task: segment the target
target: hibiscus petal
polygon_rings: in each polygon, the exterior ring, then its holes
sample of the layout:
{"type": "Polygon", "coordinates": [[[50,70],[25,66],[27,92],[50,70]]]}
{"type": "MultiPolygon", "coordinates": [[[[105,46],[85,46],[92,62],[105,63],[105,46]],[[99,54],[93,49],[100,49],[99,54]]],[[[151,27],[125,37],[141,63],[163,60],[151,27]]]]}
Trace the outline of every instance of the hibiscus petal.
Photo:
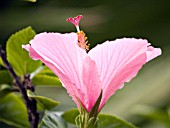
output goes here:
{"type": "MultiPolygon", "coordinates": [[[[59,77],[62,82],[67,89],[67,90],[72,97],[77,96],[77,98],[81,98],[84,97],[84,88],[82,87],[81,76],[82,63],[85,56],[87,56],[85,52],[77,46],[76,47],[77,39],[77,34],[73,33],[69,34],[51,33],[42,33],[37,35],[36,35],[34,39],[30,42],[31,44],[31,48],[29,48],[30,56],[34,59],[39,59],[49,66],[50,69],[59,77]],[[70,80],[70,84],[67,84],[69,83],[70,80]],[[64,84],[64,83],[68,83],[66,84],[64,84]],[[77,91],[80,90],[80,92],[77,91]]],[[[28,46],[25,46],[27,50],[28,50],[28,46]]]]}
{"type": "Polygon", "coordinates": [[[59,70],[54,66],[56,65],[54,65],[48,61],[47,61],[38,54],[30,45],[31,44],[26,44],[28,45],[22,45],[22,48],[26,49],[29,53],[31,58],[35,60],[40,60],[54,72],[62,81],[63,86],[65,87],[64,85],[68,85],[67,86],[65,86],[69,89],[67,90],[73,97],[73,99],[76,103],[78,106],[79,104],[77,100],[76,97],[75,97],[72,95],[76,95],[75,91],[76,92],[77,92],[76,88],[72,88],[73,85],[72,84],[64,74],[59,70]]]}
{"type": "Polygon", "coordinates": [[[23,48],[28,51],[29,51],[30,47],[30,44],[26,44],[28,45],[22,45],[22,49],[23,48]]]}
{"type": "Polygon", "coordinates": [[[86,99],[85,109],[86,108],[88,112],[90,112],[97,100],[101,92],[101,84],[100,77],[98,73],[97,66],[96,68],[96,63],[91,59],[88,57],[85,60],[85,61],[83,65],[83,71],[82,76],[84,85],[86,85],[87,94],[85,95],[88,96],[84,99],[86,99]]]}
{"type": "Polygon", "coordinates": [[[149,46],[147,52],[147,62],[151,60],[159,55],[161,55],[161,49],[159,48],[155,48],[151,46],[149,46]]]}
{"type": "MultiPolygon", "coordinates": [[[[150,59],[146,56],[148,55],[147,53],[148,47],[150,44],[146,41],[148,40],[129,38],[125,38],[123,39],[118,39],[114,41],[107,41],[104,43],[100,45],[98,45],[94,48],[88,53],[91,58],[95,61],[100,75],[100,79],[102,82],[103,95],[101,104],[100,105],[100,109],[101,109],[110,96],[114,94],[116,90],[122,88],[124,84],[124,82],[128,82],[129,81],[134,77],[135,77],[138,72],[142,66],[144,64],[147,62],[147,58],[150,59]]],[[[160,54],[159,53],[159,52],[155,52],[152,59],[160,54]]],[[[156,51],[154,50],[150,51],[152,55],[152,51],[156,51]]]]}
{"type": "Polygon", "coordinates": [[[29,51],[30,55],[33,59],[38,59],[42,61],[44,63],[58,76],[61,81],[63,85],[67,90],[70,95],[76,103],[79,108],[79,102],[78,104],[77,98],[81,101],[84,107],[88,110],[90,110],[93,104],[92,102],[96,101],[98,93],[98,91],[97,90],[95,94],[94,92],[95,97],[91,97],[92,95],[93,94],[89,92],[90,87],[89,82],[93,82],[94,81],[96,83],[91,85],[93,91],[98,83],[95,81],[99,80],[99,76],[97,80],[95,76],[94,77],[96,80],[93,79],[89,80],[91,78],[87,75],[91,74],[91,70],[89,69],[96,69],[96,71],[92,74],[97,76],[97,70],[95,63],[90,60],[90,59],[85,51],[77,45],[77,34],[73,33],[68,34],[52,33],[42,33],[37,35],[36,35],[34,39],[30,42],[31,46],[27,45],[26,45],[22,47],[29,51]],[[84,66],[86,65],[90,65],[88,67],[84,66]],[[84,68],[86,71],[82,72],[84,68]]]}

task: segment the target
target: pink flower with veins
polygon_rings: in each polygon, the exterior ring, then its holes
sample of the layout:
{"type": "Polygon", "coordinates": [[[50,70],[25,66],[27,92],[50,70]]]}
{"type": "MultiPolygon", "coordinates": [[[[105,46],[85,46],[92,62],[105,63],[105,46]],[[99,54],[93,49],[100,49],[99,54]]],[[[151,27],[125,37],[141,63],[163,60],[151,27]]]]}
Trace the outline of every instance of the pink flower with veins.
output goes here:
{"type": "MultiPolygon", "coordinates": [[[[84,47],[80,47],[80,43],[86,43],[86,39],[84,35],[79,41],[79,35],[81,31],[78,28],[78,33],[73,33],[75,32],[65,34],[55,33],[48,33],[44,32],[36,35],[33,40],[30,41],[30,44],[22,46],[29,52],[31,58],[35,60],[40,60],[52,70],[58,77],[61,81],[63,85],[76,103],[78,107],[80,107],[78,99],[86,110],[90,112],[94,106],[102,90],[102,99],[101,99],[98,111],[100,111],[109,98],[119,89],[123,87],[125,82],[129,82],[133,78],[134,78],[145,63],[158,56],[161,55],[161,49],[152,47],[148,41],[144,39],[127,38],[117,39],[113,41],[107,41],[102,44],[100,44],[93,48],[87,53],[84,47]],[[85,40],[81,41],[83,37],[85,40]]],[[[71,22],[77,27],[82,16],[78,16],[75,18],[69,18],[67,21],[71,22]]]]}

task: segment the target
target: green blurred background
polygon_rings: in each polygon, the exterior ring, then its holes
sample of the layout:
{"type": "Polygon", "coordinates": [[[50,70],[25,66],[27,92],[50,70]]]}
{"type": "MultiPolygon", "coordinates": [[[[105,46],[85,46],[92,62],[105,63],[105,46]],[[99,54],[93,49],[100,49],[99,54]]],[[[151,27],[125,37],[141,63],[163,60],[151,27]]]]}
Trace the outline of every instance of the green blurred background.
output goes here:
{"type": "MultiPolygon", "coordinates": [[[[38,33],[46,31],[60,32],[63,33],[76,31],[74,26],[72,24],[65,22],[67,17],[73,17],[81,14],[85,17],[81,20],[80,27],[81,29],[86,32],[91,48],[95,46],[96,44],[104,42],[106,40],[113,40],[117,38],[127,37],[144,38],[148,39],[152,44],[153,46],[161,48],[163,52],[161,56],[145,65],[136,78],[133,79],[130,83],[126,83],[124,88],[117,91],[115,95],[110,98],[110,99],[103,109],[102,112],[119,116],[132,122],[143,128],[167,128],[164,124],[158,121],[147,121],[149,120],[138,115],[143,112],[144,113],[150,109],[141,106],[145,105],[160,108],[164,112],[166,112],[167,108],[170,104],[170,0],[100,0],[39,0],[35,3],[19,0],[0,0],[0,43],[5,47],[5,43],[10,35],[23,28],[31,25],[38,33]]],[[[75,105],[64,89],[56,86],[37,86],[36,90],[38,94],[49,97],[62,102],[62,106],[57,109],[64,110],[75,107],[75,105]]]]}

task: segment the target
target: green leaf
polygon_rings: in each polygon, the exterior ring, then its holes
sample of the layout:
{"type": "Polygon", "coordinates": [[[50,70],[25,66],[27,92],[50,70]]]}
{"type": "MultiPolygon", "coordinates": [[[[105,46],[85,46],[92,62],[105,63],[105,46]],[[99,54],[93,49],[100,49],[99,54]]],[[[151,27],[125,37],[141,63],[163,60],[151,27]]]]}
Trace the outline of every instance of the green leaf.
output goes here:
{"type": "Polygon", "coordinates": [[[62,85],[59,79],[55,76],[51,76],[43,74],[39,74],[35,75],[32,79],[32,83],[35,85],[57,85],[61,86],[62,85]]]}
{"type": "Polygon", "coordinates": [[[13,79],[12,78],[7,70],[1,70],[0,73],[0,84],[12,84],[13,79]]]}
{"type": "Polygon", "coordinates": [[[31,92],[32,91],[27,91],[28,96],[35,99],[40,106],[45,110],[45,109],[48,110],[49,110],[59,105],[61,103],[59,102],[58,102],[49,98],[41,96],[38,96],[31,92]]]}
{"type": "Polygon", "coordinates": [[[67,128],[67,125],[63,119],[59,116],[58,116],[56,112],[45,111],[44,117],[43,118],[40,124],[39,128],[67,128]]]}
{"type": "Polygon", "coordinates": [[[0,91],[7,90],[11,90],[12,88],[12,86],[7,84],[1,84],[0,87],[0,91]]]}
{"type": "Polygon", "coordinates": [[[70,123],[75,124],[75,120],[78,115],[80,114],[77,108],[76,108],[69,110],[63,113],[62,116],[63,117],[65,121],[70,123]]]}
{"type": "Polygon", "coordinates": [[[0,58],[0,65],[3,66],[4,66],[1,56],[0,58]]]}
{"type": "Polygon", "coordinates": [[[13,89],[11,85],[5,84],[1,84],[0,87],[0,97],[2,97],[13,91],[12,89],[13,89]]]}
{"type": "Polygon", "coordinates": [[[30,127],[28,122],[27,111],[25,107],[25,105],[21,99],[17,94],[13,93],[10,93],[2,97],[1,95],[0,100],[0,121],[10,125],[12,125],[18,128],[28,128],[30,127]]]}
{"type": "Polygon", "coordinates": [[[114,116],[103,114],[99,114],[98,119],[99,119],[98,122],[98,127],[101,128],[137,128],[137,127],[128,122],[118,118],[114,116]]]}
{"type": "Polygon", "coordinates": [[[29,56],[29,54],[26,50],[22,49],[22,45],[28,44],[31,39],[35,36],[35,31],[30,27],[28,27],[14,34],[8,39],[6,48],[7,52],[7,58],[10,63],[14,69],[17,74],[18,75],[20,76],[29,73],[31,73],[37,69],[41,64],[41,62],[40,61],[36,61],[32,60],[29,56]]]}

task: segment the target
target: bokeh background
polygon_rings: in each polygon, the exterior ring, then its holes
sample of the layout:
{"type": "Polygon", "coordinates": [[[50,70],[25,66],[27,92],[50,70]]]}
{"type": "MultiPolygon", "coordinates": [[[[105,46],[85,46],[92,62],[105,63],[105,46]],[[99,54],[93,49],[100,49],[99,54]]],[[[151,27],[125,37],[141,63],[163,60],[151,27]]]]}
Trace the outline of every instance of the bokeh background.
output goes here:
{"type": "MultiPolygon", "coordinates": [[[[71,24],[66,22],[66,18],[76,16],[80,14],[84,16],[80,24],[81,29],[86,32],[90,44],[90,48],[94,47],[95,45],[103,42],[106,40],[114,40],[117,38],[129,37],[144,38],[151,42],[153,46],[161,48],[163,52],[161,56],[143,66],[137,77],[133,79],[130,83],[126,83],[124,88],[117,91],[115,95],[110,98],[110,99],[101,112],[119,116],[143,128],[167,128],[167,126],[161,121],[143,116],[143,114],[152,112],[155,108],[164,113],[166,113],[170,104],[170,0],[93,0],[39,0],[34,3],[22,0],[0,0],[0,43],[5,49],[5,44],[10,35],[23,28],[31,26],[35,29],[37,33],[48,31],[59,32],[63,33],[76,31],[75,27],[71,24]]],[[[75,105],[63,87],[51,86],[37,86],[36,90],[38,94],[50,97],[56,100],[61,101],[62,105],[56,109],[65,110],[75,107],[75,105]]],[[[2,128],[6,126],[1,123],[2,128]]]]}

